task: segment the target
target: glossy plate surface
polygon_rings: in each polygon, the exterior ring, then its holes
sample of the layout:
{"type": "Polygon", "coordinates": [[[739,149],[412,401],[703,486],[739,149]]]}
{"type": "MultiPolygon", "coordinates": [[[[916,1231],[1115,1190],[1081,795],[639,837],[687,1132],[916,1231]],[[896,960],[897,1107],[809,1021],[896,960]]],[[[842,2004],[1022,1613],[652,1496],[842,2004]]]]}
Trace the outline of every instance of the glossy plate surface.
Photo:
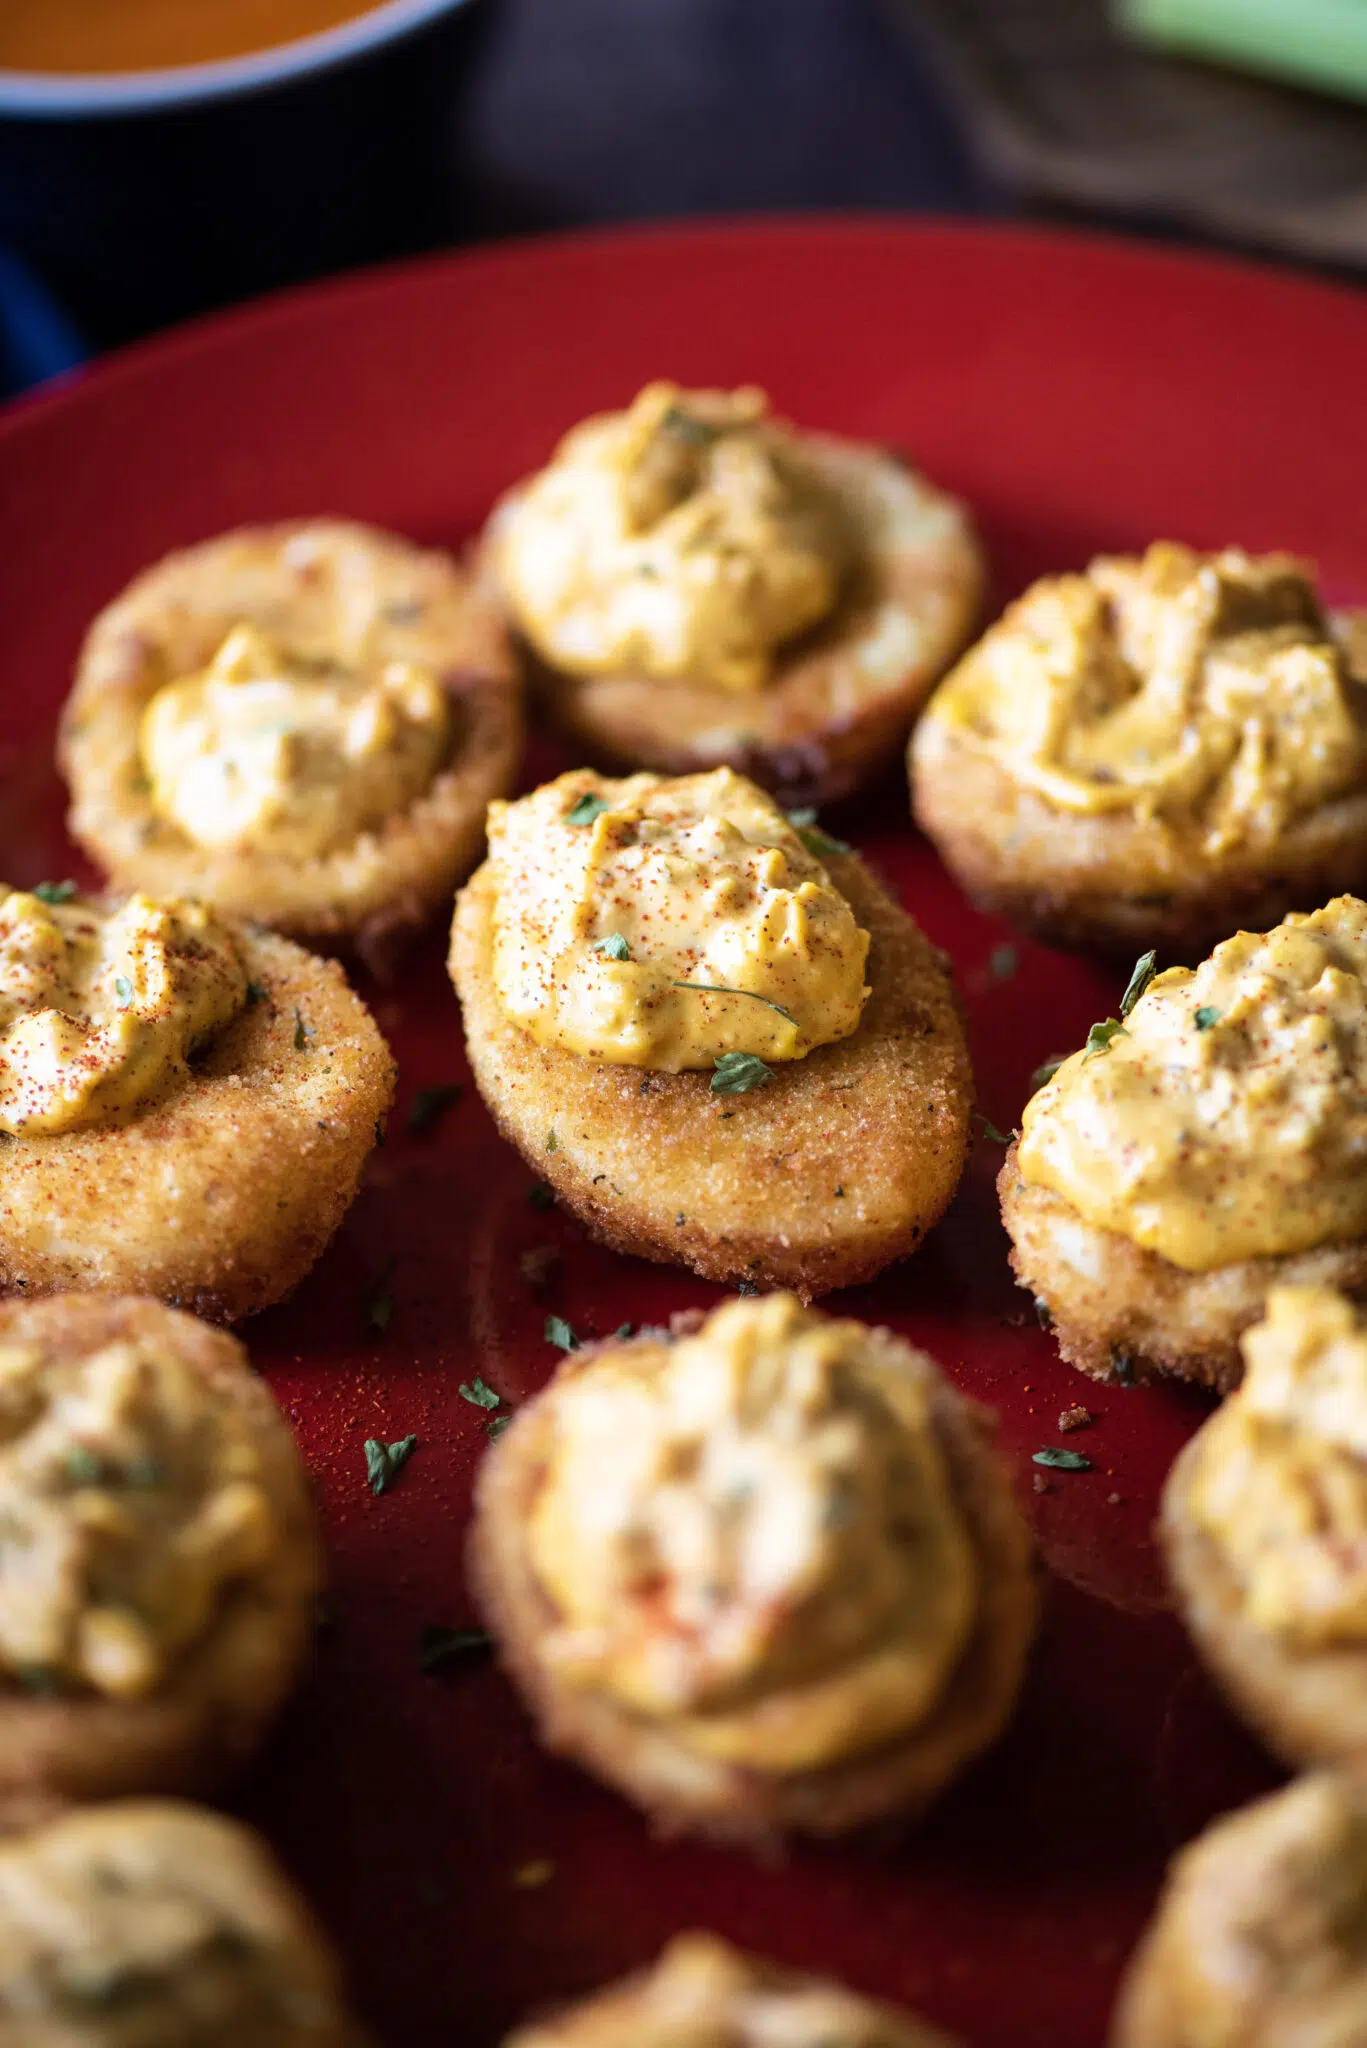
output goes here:
{"type": "MultiPolygon", "coordinates": [[[[1165,1603],[1149,1531],[1161,1475],[1205,1405],[1182,1391],[1096,1389],[1061,1365],[1009,1273],[992,1189],[1001,1147],[980,1136],[958,1201],[921,1256],[829,1306],[894,1325],[931,1350],[963,1389],[995,1406],[1049,1573],[1044,1627],[1019,1715],[1002,1746],[902,1845],[796,1851],[777,1867],[706,1847],[655,1844],[632,1809],[537,1749],[517,1699],[482,1658],[424,1676],[415,1649],[423,1625],[471,1621],[460,1564],[470,1476],[486,1442],[484,1415],[456,1390],[476,1372],[515,1405],[555,1366],[541,1326],[552,1311],[585,1336],[718,1299],[710,1285],[594,1248],[567,1216],[528,1203],[534,1177],[497,1137],[469,1082],[436,932],[394,988],[366,989],[401,1064],[399,1108],[339,1239],[292,1301],[246,1327],[252,1351],[298,1430],[325,1504],[336,1608],[312,1677],[239,1799],[278,1844],[347,1951],[361,2005],[391,2048],[485,2047],[532,2005],[586,1988],[648,1957],[675,1929],[698,1925],[917,2007],[977,2048],[1093,2048],[1167,1854],[1214,1812],[1273,1782],[1272,1770],[1213,1700],[1165,1603]],[[368,1494],[362,1440],[415,1432],[421,1445],[391,1493],[368,1494]],[[1069,1438],[1095,1469],[1041,1474],[1028,1461],[1078,1400],[1097,1418],[1069,1438]],[[434,1132],[405,1129],[416,1091],[452,1081],[466,1090],[434,1132]],[[550,1284],[532,1287],[520,1262],[545,1246],[559,1255],[550,1284]],[[387,1329],[370,1327],[377,1296],[393,1298],[387,1329]]],[[[0,421],[0,580],[6,668],[0,708],[0,871],[15,884],[82,870],[63,840],[50,734],[85,622],[133,573],[165,551],[245,520],[341,512],[456,547],[475,532],[492,498],[586,411],[622,403],[649,377],[763,385],[798,422],[899,445],[977,508],[1003,598],[1038,574],[1167,534],[1203,546],[1289,547],[1318,558],[1331,600],[1367,602],[1367,494],[1362,491],[1367,300],[1254,270],[1092,240],[992,229],[853,221],[609,236],[476,254],[312,291],[155,343],[0,421]]],[[[893,791],[840,820],[956,963],[986,1116],[1005,1130],[1017,1120],[1033,1068],[1116,1008],[1120,978],[1012,938],[958,897],[893,791]]],[[[572,764],[539,741],[530,779],[572,764]]]]}

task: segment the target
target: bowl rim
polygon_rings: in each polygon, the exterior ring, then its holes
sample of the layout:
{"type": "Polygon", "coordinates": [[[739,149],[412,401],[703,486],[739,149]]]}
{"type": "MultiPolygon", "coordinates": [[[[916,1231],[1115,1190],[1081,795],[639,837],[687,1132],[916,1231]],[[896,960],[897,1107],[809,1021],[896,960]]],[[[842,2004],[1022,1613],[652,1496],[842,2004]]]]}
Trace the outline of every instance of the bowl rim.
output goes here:
{"type": "Polygon", "coordinates": [[[181,108],[273,87],[354,60],[446,14],[472,4],[472,0],[382,0],[357,16],[334,27],[239,56],[186,65],[107,73],[38,72],[0,67],[0,116],[58,119],[84,115],[112,115],[181,108]]]}

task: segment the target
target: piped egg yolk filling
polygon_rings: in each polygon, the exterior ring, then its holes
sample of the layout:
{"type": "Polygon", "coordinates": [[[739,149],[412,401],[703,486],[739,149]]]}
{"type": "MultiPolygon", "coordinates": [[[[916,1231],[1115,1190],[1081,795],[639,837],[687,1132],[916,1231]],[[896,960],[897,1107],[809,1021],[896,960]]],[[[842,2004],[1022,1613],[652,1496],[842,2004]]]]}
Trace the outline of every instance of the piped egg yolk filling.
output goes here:
{"type": "Polygon", "coordinates": [[[86,1687],[116,1698],[139,1698],[154,1690],[177,1658],[210,1627],[221,1591],[232,1580],[258,1569],[278,1547],[282,1533],[261,1479],[259,1457],[246,1426],[190,1365],[144,1341],[117,1341],[79,1358],[49,1358],[38,1345],[0,1345],[0,1665],[33,1691],[86,1687]]]}
{"type": "Polygon", "coordinates": [[[869,992],[864,979],[869,938],[822,866],[768,795],[728,769],[671,780],[644,774],[615,782],[578,770],[514,803],[490,805],[489,852],[497,880],[493,968],[500,1001],[508,1017],[540,1043],[610,1062],[670,1071],[708,1067],[729,1051],[785,1062],[855,1031],[869,992]]]}
{"type": "Polygon", "coordinates": [[[158,903],[138,893],[110,913],[77,898],[55,902],[25,891],[7,890],[0,897],[0,1129],[15,1135],[65,1131],[130,1109],[185,1074],[189,1054],[235,1016],[247,1000],[247,978],[232,937],[204,906],[190,899],[158,903]]]}
{"type": "Polygon", "coordinates": [[[1325,1287],[1283,1287],[1269,1293],[1266,1318],[1241,1340],[1247,1371],[1243,1385],[1205,1426],[1187,1505],[1194,1521],[1221,1549],[1249,1621],[1307,1650],[1367,1640],[1367,1327],[1347,1299],[1325,1287]]]}
{"type": "Polygon", "coordinates": [[[1025,1181],[1053,1189],[1089,1220],[1193,1272],[1357,1238],[1367,1231],[1367,903],[1343,896],[1309,916],[1292,915],[1267,935],[1241,933],[1220,945],[1197,970],[1170,969],[1156,977],[1104,1049],[1074,1053],[1025,1107],[1018,1158],[1025,1181]]]}
{"type": "Polygon", "coordinates": [[[1058,810],[1085,816],[1124,812],[1194,830],[1207,852],[1271,840],[1302,813],[1362,783],[1367,767],[1361,697],[1303,566],[1286,556],[1251,558],[1235,548],[1210,556],[1170,543],[1155,543],[1142,559],[1098,559],[1086,573],[1043,580],[1007,611],[938,691],[929,715],[1002,762],[1014,779],[1058,810]]]}
{"type": "Polygon", "coordinates": [[[670,1345],[642,1344],[605,1353],[554,1392],[554,1442],[527,1532],[532,1566],[557,1613],[542,1654],[563,1685],[607,1694],[634,1713],[668,1724],[675,1739],[700,1755],[774,1774],[811,1769],[886,1743],[920,1724],[938,1703],[973,1626],[977,1597],[976,1564],[934,1429],[927,1386],[879,1357],[859,1324],[826,1322],[781,1295],[724,1305],[698,1334],[670,1345]]]}
{"type": "Polygon", "coordinates": [[[836,611],[855,546],[851,524],[790,430],[766,417],[767,401],[759,390],[685,392],[663,381],[646,387],[628,411],[592,418],[574,429],[504,517],[498,546],[502,577],[521,630],[550,664],[577,676],[639,671],[661,680],[690,679],[742,694],[759,690],[770,680],[777,650],[836,611]]]}
{"type": "Polygon", "coordinates": [[[448,743],[450,717],[445,695],[434,673],[418,663],[398,659],[351,669],[330,660],[294,656],[253,624],[232,628],[204,672],[169,682],[154,694],[143,713],[139,742],[155,808],[198,846],[215,851],[250,851],[304,860],[326,856],[405,810],[427,789],[440,766],[448,743]]]}

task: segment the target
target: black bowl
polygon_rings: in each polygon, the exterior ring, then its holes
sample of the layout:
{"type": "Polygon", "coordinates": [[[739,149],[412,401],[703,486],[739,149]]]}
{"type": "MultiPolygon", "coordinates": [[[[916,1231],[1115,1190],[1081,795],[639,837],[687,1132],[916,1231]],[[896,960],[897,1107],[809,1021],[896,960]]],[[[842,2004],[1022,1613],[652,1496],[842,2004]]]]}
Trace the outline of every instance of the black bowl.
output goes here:
{"type": "Polygon", "coordinates": [[[0,71],[0,238],[28,260],[96,346],[106,346],[195,313],[303,278],[428,247],[446,238],[450,224],[450,181],[445,148],[460,76],[488,0],[391,0],[339,28],[250,56],[170,70],[76,77],[0,71]]]}

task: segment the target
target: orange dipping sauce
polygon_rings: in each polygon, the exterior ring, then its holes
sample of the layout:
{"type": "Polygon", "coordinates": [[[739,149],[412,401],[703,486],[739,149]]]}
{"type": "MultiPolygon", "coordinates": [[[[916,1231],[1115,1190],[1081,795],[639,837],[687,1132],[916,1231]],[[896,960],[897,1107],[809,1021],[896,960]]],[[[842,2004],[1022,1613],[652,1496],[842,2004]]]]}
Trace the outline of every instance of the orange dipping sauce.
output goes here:
{"type": "Polygon", "coordinates": [[[372,11],[378,0],[0,0],[0,68],[45,73],[121,73],[217,61],[278,46],[338,25],[372,11]]]}

